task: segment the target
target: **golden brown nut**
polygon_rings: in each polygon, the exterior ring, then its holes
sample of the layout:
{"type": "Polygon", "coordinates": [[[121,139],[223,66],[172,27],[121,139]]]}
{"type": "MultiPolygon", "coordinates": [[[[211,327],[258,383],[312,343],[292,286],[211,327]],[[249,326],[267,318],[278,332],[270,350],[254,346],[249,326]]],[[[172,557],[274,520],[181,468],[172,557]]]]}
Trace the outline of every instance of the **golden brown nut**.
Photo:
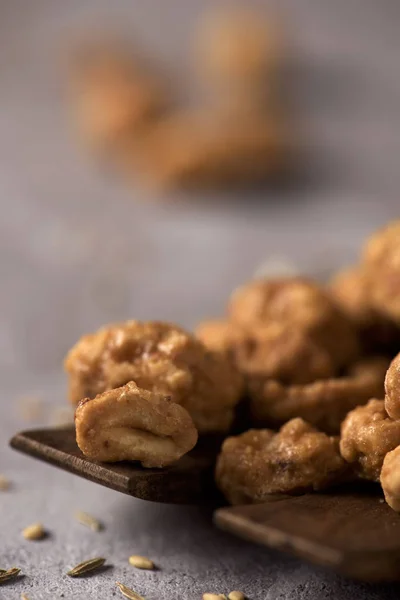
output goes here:
{"type": "Polygon", "coordinates": [[[112,144],[116,144],[121,136],[128,135],[139,130],[153,118],[162,114],[166,104],[165,92],[159,82],[143,62],[133,57],[127,48],[103,45],[98,45],[92,47],[84,48],[77,54],[72,75],[72,91],[79,128],[85,140],[95,149],[105,150],[112,144]]]}
{"type": "Polygon", "coordinates": [[[380,480],[386,501],[391,508],[400,513],[400,445],[397,448],[387,453],[384,459],[382,469],[381,468],[380,480]]]}
{"type": "Polygon", "coordinates": [[[400,219],[391,223],[374,234],[366,243],[363,254],[363,260],[366,267],[370,272],[373,283],[371,287],[371,294],[374,304],[385,314],[400,324],[400,219]]]}
{"type": "Polygon", "coordinates": [[[360,360],[352,365],[345,376],[321,380],[317,380],[305,385],[292,385],[286,386],[275,380],[270,380],[260,377],[250,377],[248,381],[248,390],[251,421],[253,425],[277,427],[281,425],[291,418],[300,417],[325,432],[333,434],[339,432],[341,423],[348,412],[358,405],[364,404],[372,397],[383,397],[384,393],[383,384],[388,363],[388,359],[381,357],[360,360]]]}
{"type": "Polygon", "coordinates": [[[258,328],[248,329],[227,321],[208,321],[200,324],[196,331],[196,335],[209,348],[222,350],[232,356],[241,372],[248,376],[260,375],[263,379],[273,378],[285,383],[306,383],[322,378],[333,376],[335,370],[331,359],[326,350],[305,332],[291,328],[280,323],[271,323],[258,328]]]}
{"type": "Polygon", "coordinates": [[[240,110],[263,110],[268,102],[268,92],[275,92],[278,85],[278,74],[282,65],[284,53],[282,41],[282,34],[277,24],[260,13],[243,6],[236,9],[213,11],[200,25],[197,37],[196,52],[200,69],[214,91],[220,104],[229,109],[233,107],[240,110]]]}
{"type": "Polygon", "coordinates": [[[192,113],[178,113],[165,117],[146,129],[141,137],[133,136],[120,146],[119,161],[122,171],[129,176],[138,174],[149,187],[162,188],[218,187],[225,184],[254,182],[280,172],[287,165],[288,137],[280,119],[252,118],[237,120],[211,117],[212,115],[192,113]]]}
{"type": "Polygon", "coordinates": [[[96,333],[83,336],[67,355],[65,362],[65,368],[69,375],[69,390],[71,402],[76,405],[82,398],[92,398],[98,394],[133,381],[141,388],[171,396],[173,401],[185,407],[191,415],[200,432],[228,430],[233,418],[234,408],[239,400],[242,389],[242,378],[230,360],[221,353],[207,351],[203,344],[179,327],[166,323],[149,321],[141,322],[132,320],[102,328],[96,333]]]}
{"type": "Polygon", "coordinates": [[[329,295],[315,283],[305,279],[295,277],[252,281],[236,290],[231,297],[229,305],[229,313],[232,321],[249,328],[265,326],[272,322],[281,323],[293,329],[305,331],[312,335],[329,353],[337,368],[349,364],[359,353],[358,337],[352,324],[329,297],[329,295]]]}
{"type": "Polygon", "coordinates": [[[374,285],[374,280],[369,270],[361,266],[356,266],[340,272],[331,281],[329,288],[334,299],[353,322],[359,330],[364,344],[367,349],[382,350],[391,350],[394,345],[400,343],[400,333],[394,322],[374,305],[372,298],[372,289],[374,285]]]}
{"type": "Polygon", "coordinates": [[[385,408],[390,417],[394,419],[400,419],[400,353],[392,361],[386,374],[385,383],[385,408]]]}
{"type": "Polygon", "coordinates": [[[386,412],[383,400],[372,399],[366,405],[358,407],[349,413],[343,422],[341,428],[340,451],[344,459],[351,464],[359,477],[379,482],[380,473],[385,455],[400,444],[400,421],[392,420],[386,412]]]}
{"type": "Polygon", "coordinates": [[[138,388],[133,381],[124,386],[99,394],[93,399],[86,398],[79,403],[75,415],[76,437],[78,446],[85,455],[92,459],[107,462],[114,462],[126,460],[141,462],[144,467],[162,467],[174,462],[193,448],[197,441],[197,431],[189,414],[183,407],[171,401],[169,397],[138,388]]]}
{"type": "Polygon", "coordinates": [[[236,437],[226,438],[217,461],[216,472],[216,483],[231,504],[250,503],[259,503],[265,501],[270,493],[299,493],[311,490],[318,490],[340,481],[346,472],[345,463],[339,454],[338,439],[319,432],[300,418],[296,418],[285,424],[278,433],[268,430],[250,430],[236,437]]]}

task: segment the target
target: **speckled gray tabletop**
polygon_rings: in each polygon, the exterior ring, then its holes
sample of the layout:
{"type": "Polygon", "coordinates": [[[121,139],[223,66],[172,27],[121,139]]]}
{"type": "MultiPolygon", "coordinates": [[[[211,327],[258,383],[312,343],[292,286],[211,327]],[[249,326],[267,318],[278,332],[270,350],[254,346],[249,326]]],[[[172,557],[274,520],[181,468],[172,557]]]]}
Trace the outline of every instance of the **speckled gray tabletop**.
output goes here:
{"type": "MultiPolygon", "coordinates": [[[[347,599],[398,598],[399,587],[357,585],[330,573],[243,542],[213,529],[210,512],[202,508],[164,506],[139,502],[7,450],[7,441],[14,431],[28,426],[18,414],[18,398],[25,395],[41,397],[47,409],[65,403],[65,382],[61,367],[62,356],[81,334],[110,321],[131,317],[170,319],[189,327],[202,317],[221,313],[227,294],[270,255],[292,259],[301,271],[321,273],[354,259],[361,239],[376,227],[399,213],[400,147],[399,6],[397,2],[284,0],[278,4],[290,23],[298,65],[293,97],[310,135],[309,177],[286,191],[261,191],[239,195],[230,202],[215,195],[194,194],[172,202],[156,203],[143,192],[106,177],[76,145],[69,129],[62,101],[63,81],[59,57],[72,35],[93,24],[131,32],[176,70],[185,84],[193,79],[187,49],[196,16],[208,2],[192,0],[149,0],[145,2],[93,0],[1,0],[0,5],[0,378],[0,472],[13,482],[12,490],[0,493],[0,567],[21,566],[24,577],[0,589],[0,599],[17,600],[24,591],[30,600],[81,599],[105,600],[118,595],[114,582],[120,579],[151,600],[199,600],[203,592],[242,589],[253,600],[347,599]],[[82,580],[69,580],[64,572],[78,561],[103,554],[111,566],[102,573],[82,580]],[[79,507],[104,521],[105,530],[95,534],[73,520],[73,511],[79,507]],[[42,521],[52,534],[44,542],[25,542],[20,529],[35,521],[42,521]],[[126,563],[131,553],[149,555],[161,568],[154,572],[136,571],[126,563]]],[[[40,416],[33,425],[49,422],[48,416],[40,416]]]]}

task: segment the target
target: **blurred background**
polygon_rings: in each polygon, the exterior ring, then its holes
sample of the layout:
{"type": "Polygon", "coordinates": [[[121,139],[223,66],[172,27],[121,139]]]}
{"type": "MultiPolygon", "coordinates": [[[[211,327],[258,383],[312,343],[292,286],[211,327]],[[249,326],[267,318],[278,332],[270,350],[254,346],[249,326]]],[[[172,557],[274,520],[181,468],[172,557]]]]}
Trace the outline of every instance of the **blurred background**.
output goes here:
{"type": "MultiPolygon", "coordinates": [[[[66,391],[61,359],[81,335],[109,322],[131,318],[173,320],[191,329],[202,318],[221,315],[229,293],[262,266],[273,269],[288,268],[320,276],[353,261],[365,236],[399,214],[400,160],[400,122],[399,5],[396,1],[350,0],[283,0],[278,3],[256,2],[254,6],[268,15],[278,13],[290,47],[290,107],[301,132],[298,147],[302,168],[285,185],[265,185],[235,190],[150,191],[132,179],[128,182],[98,163],[78,140],[71,126],[66,88],[67,74],[65,59],[75,40],[92,31],[109,31],[134,41],[164,67],[184,98],[193,96],[197,84],[190,49],[199,16],[216,3],[203,0],[148,0],[144,2],[83,0],[2,0],[0,7],[0,260],[0,351],[1,405],[7,414],[0,423],[1,447],[14,430],[24,428],[14,411],[18,398],[28,395],[41,398],[48,405],[63,405],[66,391]]],[[[33,465],[24,458],[1,450],[0,470],[33,465]]],[[[80,483],[86,491],[93,484],[80,483]]]]}

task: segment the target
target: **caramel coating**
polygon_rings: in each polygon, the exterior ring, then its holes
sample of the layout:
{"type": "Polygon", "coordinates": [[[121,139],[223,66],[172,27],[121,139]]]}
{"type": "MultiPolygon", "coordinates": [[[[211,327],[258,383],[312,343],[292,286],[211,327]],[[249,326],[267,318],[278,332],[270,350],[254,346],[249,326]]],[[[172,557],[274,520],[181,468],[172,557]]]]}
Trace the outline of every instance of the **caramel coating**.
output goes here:
{"type": "Polygon", "coordinates": [[[296,418],[286,423],[277,433],[267,429],[259,430],[250,430],[236,437],[229,437],[225,441],[217,461],[216,472],[216,483],[231,504],[260,503],[266,500],[269,494],[280,493],[303,493],[310,490],[319,490],[338,482],[343,478],[346,471],[345,463],[339,454],[338,439],[319,432],[300,418],[296,418]]]}
{"type": "Polygon", "coordinates": [[[104,392],[93,399],[84,399],[78,405],[75,415],[76,437],[78,446],[85,455],[92,459],[105,462],[130,461],[140,461],[144,467],[163,467],[174,462],[193,448],[197,441],[197,431],[189,414],[183,407],[171,401],[169,397],[138,388],[134,382],[129,382],[125,386],[104,392]]]}
{"type": "Polygon", "coordinates": [[[381,357],[360,360],[352,365],[345,376],[315,381],[305,385],[292,385],[286,386],[275,380],[267,380],[261,377],[250,377],[248,383],[248,390],[250,401],[250,410],[252,423],[261,426],[280,426],[288,420],[295,417],[301,417],[311,424],[328,433],[334,434],[339,432],[341,423],[348,412],[358,405],[365,404],[372,396],[383,398],[384,394],[383,384],[388,363],[388,359],[381,357]]]}
{"type": "Polygon", "coordinates": [[[227,352],[235,361],[240,371],[247,376],[259,375],[263,378],[273,378],[282,382],[293,383],[306,383],[322,378],[333,376],[335,370],[331,359],[326,350],[317,343],[307,333],[293,329],[280,323],[275,323],[252,329],[246,329],[227,321],[207,321],[200,324],[195,332],[198,338],[209,348],[227,352]]]}
{"type": "Polygon", "coordinates": [[[388,415],[385,409],[385,404],[383,400],[372,399],[366,405],[357,407],[347,415],[341,427],[340,451],[344,459],[351,464],[359,477],[370,480],[379,481],[380,474],[385,455],[400,444],[400,421],[392,420],[388,415]]]}
{"type": "Polygon", "coordinates": [[[392,361],[386,374],[385,383],[385,408],[387,412],[392,419],[400,419],[400,353],[392,361]]]}
{"type": "Polygon", "coordinates": [[[72,94],[75,105],[75,113],[82,136],[93,148],[103,150],[119,142],[119,138],[130,132],[136,132],[155,117],[163,113],[166,105],[166,95],[160,83],[144,63],[133,56],[127,48],[102,44],[80,49],[73,66],[72,73],[72,94]]]}
{"type": "Polygon", "coordinates": [[[357,334],[351,323],[330,298],[328,294],[316,284],[303,278],[295,277],[252,281],[236,290],[231,297],[228,309],[232,321],[249,328],[262,326],[272,322],[280,323],[295,330],[305,331],[312,335],[329,353],[337,368],[348,364],[359,354],[359,346],[357,334]]]}
{"type": "Polygon", "coordinates": [[[355,324],[359,330],[366,349],[379,349],[390,351],[394,345],[400,346],[400,333],[398,328],[392,320],[374,305],[372,297],[372,291],[374,284],[374,279],[370,271],[362,266],[357,266],[339,272],[332,280],[329,287],[331,294],[343,311],[355,324]]]}
{"type": "Polygon", "coordinates": [[[381,468],[380,480],[386,501],[391,508],[400,513],[400,445],[397,448],[387,453],[384,459],[382,469],[381,468]]]}
{"type": "Polygon", "coordinates": [[[366,243],[363,254],[363,262],[371,274],[373,284],[371,287],[371,294],[374,304],[385,314],[400,324],[400,219],[390,223],[385,227],[376,232],[366,243]]]}
{"type": "Polygon", "coordinates": [[[122,171],[129,177],[139,175],[145,185],[158,189],[216,187],[234,183],[239,184],[263,179],[284,169],[287,163],[288,145],[288,136],[280,119],[250,118],[238,120],[226,119],[203,113],[186,113],[180,112],[162,118],[146,129],[139,139],[135,135],[120,146],[119,163],[122,171]]]}
{"type": "Polygon", "coordinates": [[[221,353],[207,351],[203,344],[182,329],[172,324],[151,321],[141,322],[133,320],[104,327],[95,333],[83,336],[67,355],[65,362],[65,368],[69,375],[69,392],[71,403],[76,404],[83,398],[92,398],[102,392],[116,388],[133,381],[141,388],[156,392],[171,397],[173,401],[185,407],[192,417],[200,432],[228,430],[233,418],[234,408],[239,400],[242,390],[242,377],[228,358],[221,353]]]}

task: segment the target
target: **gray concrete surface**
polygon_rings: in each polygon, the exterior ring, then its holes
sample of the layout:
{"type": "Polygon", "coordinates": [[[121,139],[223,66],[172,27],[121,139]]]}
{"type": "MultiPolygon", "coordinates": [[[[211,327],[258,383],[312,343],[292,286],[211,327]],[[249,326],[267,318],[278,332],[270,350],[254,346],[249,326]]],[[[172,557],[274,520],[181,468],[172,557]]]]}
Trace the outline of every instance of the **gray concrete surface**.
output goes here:
{"type": "MultiPolygon", "coordinates": [[[[293,93],[302,122],[310,133],[308,184],[299,182],[288,191],[268,190],[236,194],[235,201],[215,195],[196,194],[157,203],[142,191],[106,177],[77,146],[67,124],[60,54],[77,30],[105,26],[123,29],[138,37],[178,71],[184,83],[194,81],[186,49],[196,16],[208,2],[175,0],[119,1],[1,0],[0,5],[0,410],[0,471],[14,482],[11,491],[0,493],[0,567],[21,566],[25,577],[0,589],[0,599],[16,600],[24,591],[31,600],[80,599],[106,600],[118,595],[113,582],[121,580],[151,600],[200,600],[202,592],[241,589],[253,600],[348,599],[398,598],[399,587],[359,585],[292,559],[252,546],[216,531],[211,524],[210,514],[201,508],[159,506],[130,499],[14,453],[5,446],[12,432],[27,426],[17,414],[18,398],[23,395],[39,395],[49,408],[65,403],[65,382],[61,366],[62,356],[81,334],[109,321],[128,317],[170,319],[189,327],[202,317],[221,313],[228,293],[270,255],[293,259],[301,270],[320,273],[353,260],[361,240],[376,227],[398,214],[400,93],[398,28],[400,12],[397,2],[285,0],[279,4],[290,23],[298,64],[293,93]],[[70,580],[65,575],[66,570],[79,561],[98,554],[106,556],[112,568],[84,580],[70,580]],[[75,507],[89,511],[105,522],[105,531],[95,534],[72,520],[75,507]],[[51,532],[50,538],[40,543],[26,542],[19,533],[24,526],[40,519],[51,532]],[[161,568],[155,573],[135,571],[126,564],[131,553],[149,555],[161,568]]],[[[49,422],[45,416],[36,423],[49,422]]]]}

